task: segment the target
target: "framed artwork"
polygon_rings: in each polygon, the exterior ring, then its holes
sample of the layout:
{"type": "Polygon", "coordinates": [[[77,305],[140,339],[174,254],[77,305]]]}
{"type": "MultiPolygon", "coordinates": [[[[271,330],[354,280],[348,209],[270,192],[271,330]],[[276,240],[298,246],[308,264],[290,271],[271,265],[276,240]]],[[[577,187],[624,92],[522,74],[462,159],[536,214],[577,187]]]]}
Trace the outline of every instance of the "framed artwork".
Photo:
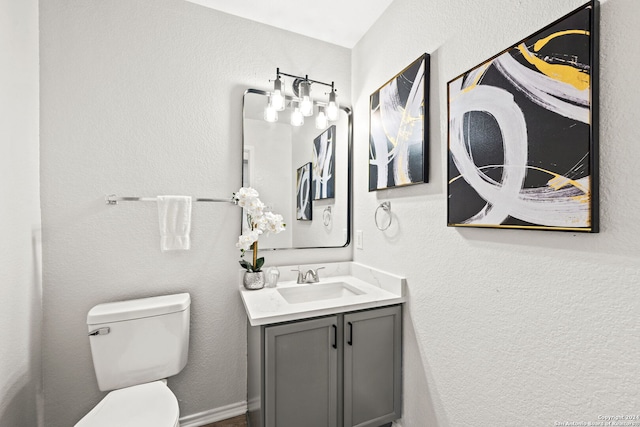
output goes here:
{"type": "Polygon", "coordinates": [[[597,145],[598,125],[597,2],[592,1],[463,74],[448,82],[448,226],[461,226],[598,232],[598,194],[597,145]]]}
{"type": "Polygon", "coordinates": [[[369,191],[428,182],[428,132],[425,119],[428,115],[429,72],[430,58],[428,54],[424,54],[377,90],[370,97],[369,169],[369,191]]]}
{"type": "Polygon", "coordinates": [[[312,220],[312,201],[311,172],[312,164],[309,162],[297,169],[296,216],[296,220],[312,220]]]}
{"type": "Polygon", "coordinates": [[[315,200],[335,198],[335,148],[336,126],[332,125],[321,134],[314,139],[313,150],[313,199],[315,200]]]}

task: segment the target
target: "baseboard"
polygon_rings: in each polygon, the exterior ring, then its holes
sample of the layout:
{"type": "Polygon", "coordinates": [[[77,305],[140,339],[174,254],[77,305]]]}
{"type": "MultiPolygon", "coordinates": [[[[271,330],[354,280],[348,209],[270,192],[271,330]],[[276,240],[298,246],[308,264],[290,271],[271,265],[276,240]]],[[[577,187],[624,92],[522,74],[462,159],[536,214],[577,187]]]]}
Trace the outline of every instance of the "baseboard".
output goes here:
{"type": "Polygon", "coordinates": [[[213,409],[190,415],[179,418],[180,427],[200,427],[215,422],[235,417],[247,413],[247,401],[242,401],[236,403],[213,409]]]}

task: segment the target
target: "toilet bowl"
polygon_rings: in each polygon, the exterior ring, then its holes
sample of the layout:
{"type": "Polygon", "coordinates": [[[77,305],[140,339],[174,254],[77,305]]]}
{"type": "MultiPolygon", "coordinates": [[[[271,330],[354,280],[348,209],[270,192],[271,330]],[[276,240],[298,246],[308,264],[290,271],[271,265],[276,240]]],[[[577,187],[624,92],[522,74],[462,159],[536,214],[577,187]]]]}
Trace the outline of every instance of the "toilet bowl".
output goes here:
{"type": "Polygon", "coordinates": [[[87,316],[87,321],[93,362],[99,389],[103,391],[110,391],[99,403],[78,422],[74,427],[179,427],[179,408],[177,398],[169,388],[165,379],[180,372],[186,364],[188,355],[190,308],[190,294],[178,294],[102,304],[92,307],[87,316]]]}
{"type": "Polygon", "coordinates": [[[150,383],[138,385],[112,391],[106,396],[86,415],[75,426],[77,427],[178,427],[179,410],[177,399],[163,381],[156,381],[150,383]]]}

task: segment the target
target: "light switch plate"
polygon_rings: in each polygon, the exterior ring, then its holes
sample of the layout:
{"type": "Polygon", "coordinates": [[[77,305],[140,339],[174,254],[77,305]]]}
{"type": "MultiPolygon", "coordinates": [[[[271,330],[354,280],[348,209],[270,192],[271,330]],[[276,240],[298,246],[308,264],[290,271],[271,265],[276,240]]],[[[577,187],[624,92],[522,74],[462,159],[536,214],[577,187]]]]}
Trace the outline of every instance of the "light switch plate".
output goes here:
{"type": "Polygon", "coordinates": [[[356,230],[355,237],[356,242],[355,242],[357,250],[358,249],[363,249],[363,231],[361,230],[356,230]]]}

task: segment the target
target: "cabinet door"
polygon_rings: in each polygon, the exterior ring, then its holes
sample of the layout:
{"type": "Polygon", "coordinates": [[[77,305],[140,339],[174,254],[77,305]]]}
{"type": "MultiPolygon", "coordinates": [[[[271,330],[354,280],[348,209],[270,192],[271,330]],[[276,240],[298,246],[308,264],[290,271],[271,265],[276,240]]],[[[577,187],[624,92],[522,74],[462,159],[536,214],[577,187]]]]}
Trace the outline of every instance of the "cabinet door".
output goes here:
{"type": "Polygon", "coordinates": [[[401,306],[393,306],[388,308],[345,314],[344,320],[344,427],[377,427],[401,417],[401,306]]]}
{"type": "Polygon", "coordinates": [[[331,317],[274,326],[265,328],[265,427],[337,427],[337,374],[338,350],[337,317],[331,317]]]}

